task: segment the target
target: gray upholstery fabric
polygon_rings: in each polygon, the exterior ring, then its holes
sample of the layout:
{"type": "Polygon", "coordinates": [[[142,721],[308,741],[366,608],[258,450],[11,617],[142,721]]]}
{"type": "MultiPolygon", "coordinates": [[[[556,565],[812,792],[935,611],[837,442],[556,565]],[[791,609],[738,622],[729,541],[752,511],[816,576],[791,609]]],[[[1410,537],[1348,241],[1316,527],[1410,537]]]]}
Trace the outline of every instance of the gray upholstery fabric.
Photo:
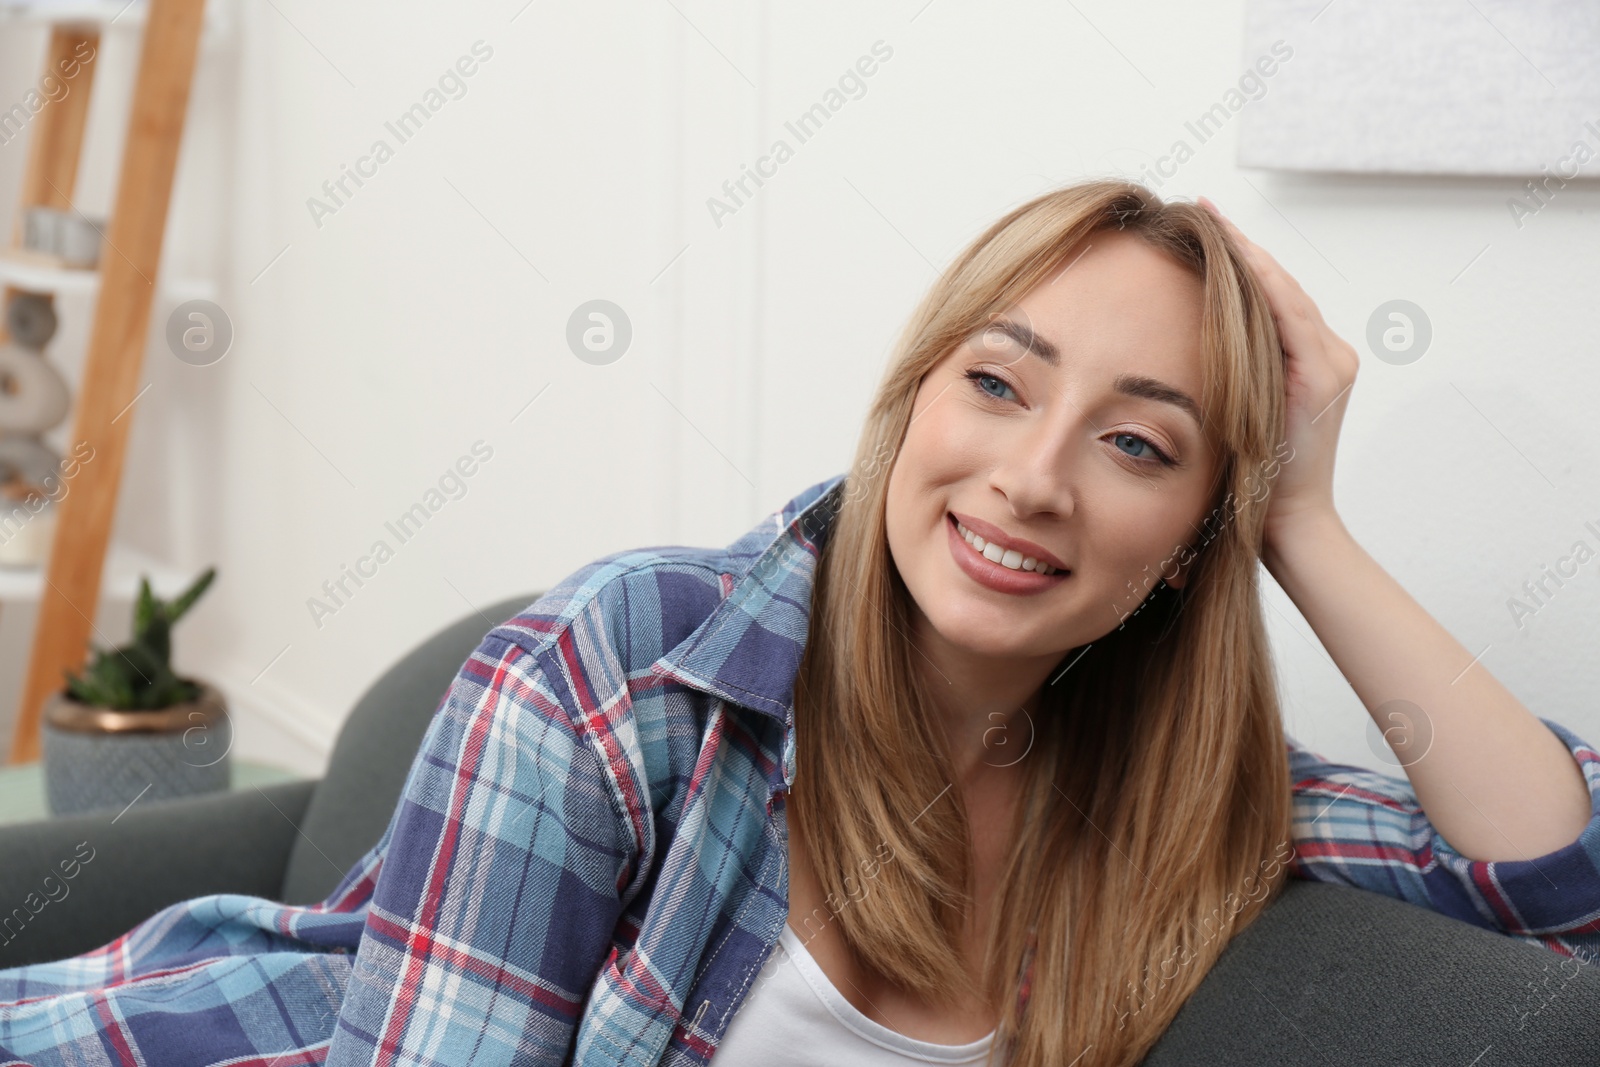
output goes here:
{"type": "Polygon", "coordinates": [[[232,892],[272,897],[277,892],[299,821],[314,790],[314,782],[295,782],[198,798],[138,804],[123,813],[107,812],[0,827],[0,899],[12,924],[0,928],[0,968],[65,958],[103,945],[167,905],[202,894],[232,892]],[[61,863],[85,856],[71,879],[64,879],[61,863]],[[30,893],[37,913],[27,906],[30,893]]]}
{"type": "Polygon", "coordinates": [[[539,594],[531,593],[509,598],[454,622],[400,658],[358,701],[342,727],[324,777],[307,810],[281,884],[274,894],[284,902],[302,904],[323,900],[347,872],[380,838],[396,807],[405,778],[430,721],[463,663],[487,632],[535,601],[539,594]]]}
{"type": "Polygon", "coordinates": [[[1348,887],[1291,880],[1282,896],[1228,946],[1214,968],[1145,1059],[1145,1067],[1225,1067],[1268,1063],[1281,1067],[1448,1064],[1457,1067],[1565,1067],[1600,1063],[1600,959],[1581,966],[1548,950],[1461,922],[1395,899],[1348,887]]]}

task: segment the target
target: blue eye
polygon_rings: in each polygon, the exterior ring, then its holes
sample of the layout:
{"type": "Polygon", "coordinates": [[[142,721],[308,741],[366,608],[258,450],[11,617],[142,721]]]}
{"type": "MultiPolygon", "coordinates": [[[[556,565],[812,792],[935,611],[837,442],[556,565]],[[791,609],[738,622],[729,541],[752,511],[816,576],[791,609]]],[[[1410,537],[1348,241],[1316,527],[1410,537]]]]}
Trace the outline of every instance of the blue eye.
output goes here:
{"type": "Polygon", "coordinates": [[[1141,462],[1150,463],[1154,462],[1170,466],[1174,461],[1152,443],[1141,436],[1129,433],[1119,433],[1114,436],[1114,441],[1129,440],[1148,449],[1151,455],[1142,456],[1131,453],[1126,453],[1132,458],[1141,462]]]}
{"type": "MultiPolygon", "coordinates": [[[[1000,400],[1007,398],[1002,395],[992,391],[985,386],[985,382],[997,384],[1002,390],[1011,391],[1011,387],[1001,378],[978,369],[966,372],[965,377],[974,383],[974,388],[989,398],[1000,400]]],[[[1011,396],[1015,398],[1014,391],[1011,396]]]]}

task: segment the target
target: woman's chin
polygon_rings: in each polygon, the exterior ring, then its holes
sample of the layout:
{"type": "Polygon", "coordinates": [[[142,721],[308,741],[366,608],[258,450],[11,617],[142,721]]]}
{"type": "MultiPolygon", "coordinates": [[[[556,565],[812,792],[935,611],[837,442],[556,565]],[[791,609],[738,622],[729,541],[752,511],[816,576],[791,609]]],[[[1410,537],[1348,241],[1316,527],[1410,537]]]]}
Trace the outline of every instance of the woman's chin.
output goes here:
{"type": "Polygon", "coordinates": [[[1006,661],[1034,660],[1058,656],[1093,641],[1116,626],[1117,621],[1108,610],[1105,620],[1085,619],[1073,614],[1048,619],[1036,616],[1020,605],[1010,606],[990,602],[985,598],[950,595],[933,605],[933,612],[924,612],[924,624],[929,625],[943,642],[977,657],[1006,661]]]}

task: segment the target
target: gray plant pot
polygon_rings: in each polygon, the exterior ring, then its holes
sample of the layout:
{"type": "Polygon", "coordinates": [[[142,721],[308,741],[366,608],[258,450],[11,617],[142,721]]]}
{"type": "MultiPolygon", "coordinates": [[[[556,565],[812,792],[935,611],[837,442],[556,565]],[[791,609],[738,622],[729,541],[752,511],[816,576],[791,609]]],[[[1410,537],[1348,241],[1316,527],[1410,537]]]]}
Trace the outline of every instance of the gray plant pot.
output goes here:
{"type": "Polygon", "coordinates": [[[221,693],[203,682],[197,700],[158,711],[121,711],[83,704],[58,691],[45,708],[41,730],[47,802],[51,813],[58,815],[122,809],[134,802],[173,798],[226,790],[231,780],[231,725],[221,693]]]}

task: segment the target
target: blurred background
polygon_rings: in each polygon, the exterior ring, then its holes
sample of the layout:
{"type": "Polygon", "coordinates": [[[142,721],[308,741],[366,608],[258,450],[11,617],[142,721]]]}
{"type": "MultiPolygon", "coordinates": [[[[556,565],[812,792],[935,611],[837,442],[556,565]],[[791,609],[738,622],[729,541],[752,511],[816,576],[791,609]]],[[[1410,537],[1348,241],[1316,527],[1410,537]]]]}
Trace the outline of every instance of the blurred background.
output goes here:
{"type": "MultiPolygon", "coordinates": [[[[1209,196],[1292,273],[1364,359],[1344,425],[1335,494],[1346,524],[1368,551],[1534,712],[1600,741],[1600,521],[1595,410],[1600,112],[1592,61],[1599,17],[1589,5],[1475,2],[1390,12],[1377,3],[902,2],[857,4],[467,0],[455,4],[208,0],[183,132],[115,515],[94,642],[125,640],[137,572],[170,597],[211,566],[217,578],[172,634],[172,665],[227,697],[236,759],[298,775],[319,775],[354,700],[401,654],[448,623],[522,591],[544,589],[602,553],[654,544],[724,545],[805,487],[843,471],[894,339],[921,293],[964,244],[1011,207],[1062,184],[1100,175],[1141,180],[1164,197],[1209,196]],[[222,356],[185,359],[168,339],[175,311],[208,300],[232,333],[222,356]]],[[[1290,734],[1326,756],[1399,774],[1360,703],[1286,596],[1262,573],[1290,734]]],[[[103,25],[72,209],[94,219],[111,215],[145,24],[140,3],[94,8],[103,25]]],[[[10,566],[0,580],[0,737],[11,736],[43,593],[42,569],[10,566]]],[[[36,8],[0,21],[0,110],[38,90],[51,21],[36,8]]],[[[67,286],[55,295],[59,327],[45,352],[77,393],[96,294],[67,286]]],[[[35,117],[0,121],[0,203],[17,204],[35,117]]],[[[44,436],[63,455],[74,441],[70,419],[44,436]]]]}

